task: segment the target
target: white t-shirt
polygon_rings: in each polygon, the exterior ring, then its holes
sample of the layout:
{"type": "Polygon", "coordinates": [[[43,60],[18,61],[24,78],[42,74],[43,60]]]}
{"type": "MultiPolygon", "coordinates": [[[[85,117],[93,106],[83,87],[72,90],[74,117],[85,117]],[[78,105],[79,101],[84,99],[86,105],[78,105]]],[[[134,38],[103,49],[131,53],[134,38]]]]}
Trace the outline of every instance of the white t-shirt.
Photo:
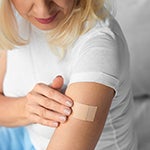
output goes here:
{"type": "MultiPolygon", "coordinates": [[[[129,54],[127,45],[121,30],[117,22],[111,17],[103,21],[97,21],[96,25],[89,31],[80,37],[68,51],[62,60],[51,51],[45,36],[45,32],[41,31],[35,27],[31,26],[30,41],[29,45],[18,47],[12,51],[8,51],[7,62],[7,70],[3,85],[4,95],[16,97],[24,96],[33,88],[36,83],[41,82],[48,84],[50,84],[57,75],[63,76],[64,80],[64,90],[70,83],[77,82],[95,82],[106,85],[113,88],[116,92],[116,94],[114,98],[101,136],[95,149],[98,150],[136,150],[136,141],[134,136],[132,120],[132,95],[130,87],[129,70],[129,54]]],[[[27,127],[31,140],[36,150],[45,150],[52,135],[55,129],[36,124],[34,124],[27,127]]],[[[26,26],[22,26],[26,32],[26,26]]]]}

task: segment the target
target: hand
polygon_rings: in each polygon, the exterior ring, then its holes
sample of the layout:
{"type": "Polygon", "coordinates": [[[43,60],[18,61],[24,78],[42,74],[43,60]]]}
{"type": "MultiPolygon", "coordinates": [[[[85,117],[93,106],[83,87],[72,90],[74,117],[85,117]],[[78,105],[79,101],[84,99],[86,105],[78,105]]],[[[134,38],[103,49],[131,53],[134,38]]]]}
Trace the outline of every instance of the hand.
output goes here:
{"type": "Polygon", "coordinates": [[[26,101],[25,108],[26,115],[30,123],[37,123],[48,126],[52,127],[56,127],[60,124],[58,123],[64,123],[67,119],[67,118],[71,113],[71,107],[73,103],[71,99],[60,92],[57,90],[60,90],[63,84],[63,79],[61,76],[57,76],[53,81],[53,83],[49,86],[45,84],[41,83],[39,83],[36,85],[35,86],[31,92],[30,91],[26,97],[26,101]]]}

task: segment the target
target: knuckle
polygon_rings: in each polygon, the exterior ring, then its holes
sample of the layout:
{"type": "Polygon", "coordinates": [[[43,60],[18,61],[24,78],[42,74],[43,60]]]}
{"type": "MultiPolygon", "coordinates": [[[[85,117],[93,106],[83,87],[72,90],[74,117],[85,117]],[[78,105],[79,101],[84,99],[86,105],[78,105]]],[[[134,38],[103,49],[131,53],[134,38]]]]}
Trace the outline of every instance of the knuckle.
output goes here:
{"type": "Polygon", "coordinates": [[[36,115],[32,116],[31,114],[31,119],[32,119],[34,123],[41,124],[41,123],[43,119],[39,116],[34,116],[36,115]]]}
{"type": "Polygon", "coordinates": [[[43,118],[39,117],[37,120],[37,123],[42,124],[43,124],[43,118]]]}
{"type": "Polygon", "coordinates": [[[27,106],[33,103],[35,99],[35,94],[34,96],[33,92],[29,92],[26,96],[26,104],[27,106]]]}
{"type": "Polygon", "coordinates": [[[29,92],[26,97],[28,98],[26,99],[30,99],[32,96],[32,92],[29,92]]]}
{"type": "Polygon", "coordinates": [[[66,107],[64,105],[60,104],[59,103],[57,107],[59,108],[57,108],[58,112],[62,113],[63,114],[64,114],[64,110],[66,110],[66,107]]]}
{"type": "Polygon", "coordinates": [[[64,107],[60,104],[58,104],[56,109],[58,110],[56,111],[62,114],[64,114],[64,107]]]}
{"type": "Polygon", "coordinates": [[[55,90],[50,88],[48,91],[48,95],[49,97],[53,97],[56,93],[56,91],[55,90]]]}
{"type": "Polygon", "coordinates": [[[47,105],[49,109],[50,109],[54,110],[54,101],[50,101],[47,105]]]}
{"type": "Polygon", "coordinates": [[[47,104],[47,108],[49,108],[51,110],[56,111],[58,107],[58,105],[57,107],[58,103],[57,105],[55,101],[51,101],[47,104]]]}
{"type": "Polygon", "coordinates": [[[47,110],[43,108],[43,110],[42,108],[40,114],[43,119],[44,117],[45,119],[46,115],[47,110]]]}
{"type": "Polygon", "coordinates": [[[38,83],[34,86],[34,90],[36,90],[40,89],[43,84],[42,83],[38,83]]]}
{"type": "Polygon", "coordinates": [[[64,110],[66,107],[64,105],[60,104],[59,106],[59,110],[61,111],[65,111],[64,110]]]}
{"type": "Polygon", "coordinates": [[[41,123],[43,125],[48,125],[48,121],[43,119],[41,123]]]}
{"type": "Polygon", "coordinates": [[[51,107],[51,100],[47,98],[45,98],[44,102],[43,102],[45,107],[51,107]]]}

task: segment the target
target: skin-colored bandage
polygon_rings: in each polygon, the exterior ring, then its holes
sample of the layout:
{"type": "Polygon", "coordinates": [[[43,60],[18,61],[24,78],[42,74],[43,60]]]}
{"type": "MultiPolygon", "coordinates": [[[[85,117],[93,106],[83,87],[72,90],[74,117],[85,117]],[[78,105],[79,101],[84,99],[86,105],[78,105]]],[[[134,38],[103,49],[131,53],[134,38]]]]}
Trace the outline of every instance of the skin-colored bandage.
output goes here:
{"type": "Polygon", "coordinates": [[[85,121],[94,121],[95,115],[96,115],[97,107],[98,106],[94,106],[83,104],[78,102],[74,102],[74,106],[72,108],[73,111],[72,116],[77,119],[85,121]]]}

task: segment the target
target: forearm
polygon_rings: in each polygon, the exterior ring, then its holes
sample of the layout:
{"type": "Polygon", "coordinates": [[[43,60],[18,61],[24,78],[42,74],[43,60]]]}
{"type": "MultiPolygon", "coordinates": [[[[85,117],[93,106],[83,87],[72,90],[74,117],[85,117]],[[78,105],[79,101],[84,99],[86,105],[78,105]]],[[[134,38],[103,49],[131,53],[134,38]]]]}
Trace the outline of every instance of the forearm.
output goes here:
{"type": "Polygon", "coordinates": [[[2,94],[0,94],[0,126],[13,127],[19,126],[23,126],[29,124],[28,120],[27,119],[25,114],[24,109],[25,98],[23,97],[19,98],[15,98],[7,97],[2,94]]]}

